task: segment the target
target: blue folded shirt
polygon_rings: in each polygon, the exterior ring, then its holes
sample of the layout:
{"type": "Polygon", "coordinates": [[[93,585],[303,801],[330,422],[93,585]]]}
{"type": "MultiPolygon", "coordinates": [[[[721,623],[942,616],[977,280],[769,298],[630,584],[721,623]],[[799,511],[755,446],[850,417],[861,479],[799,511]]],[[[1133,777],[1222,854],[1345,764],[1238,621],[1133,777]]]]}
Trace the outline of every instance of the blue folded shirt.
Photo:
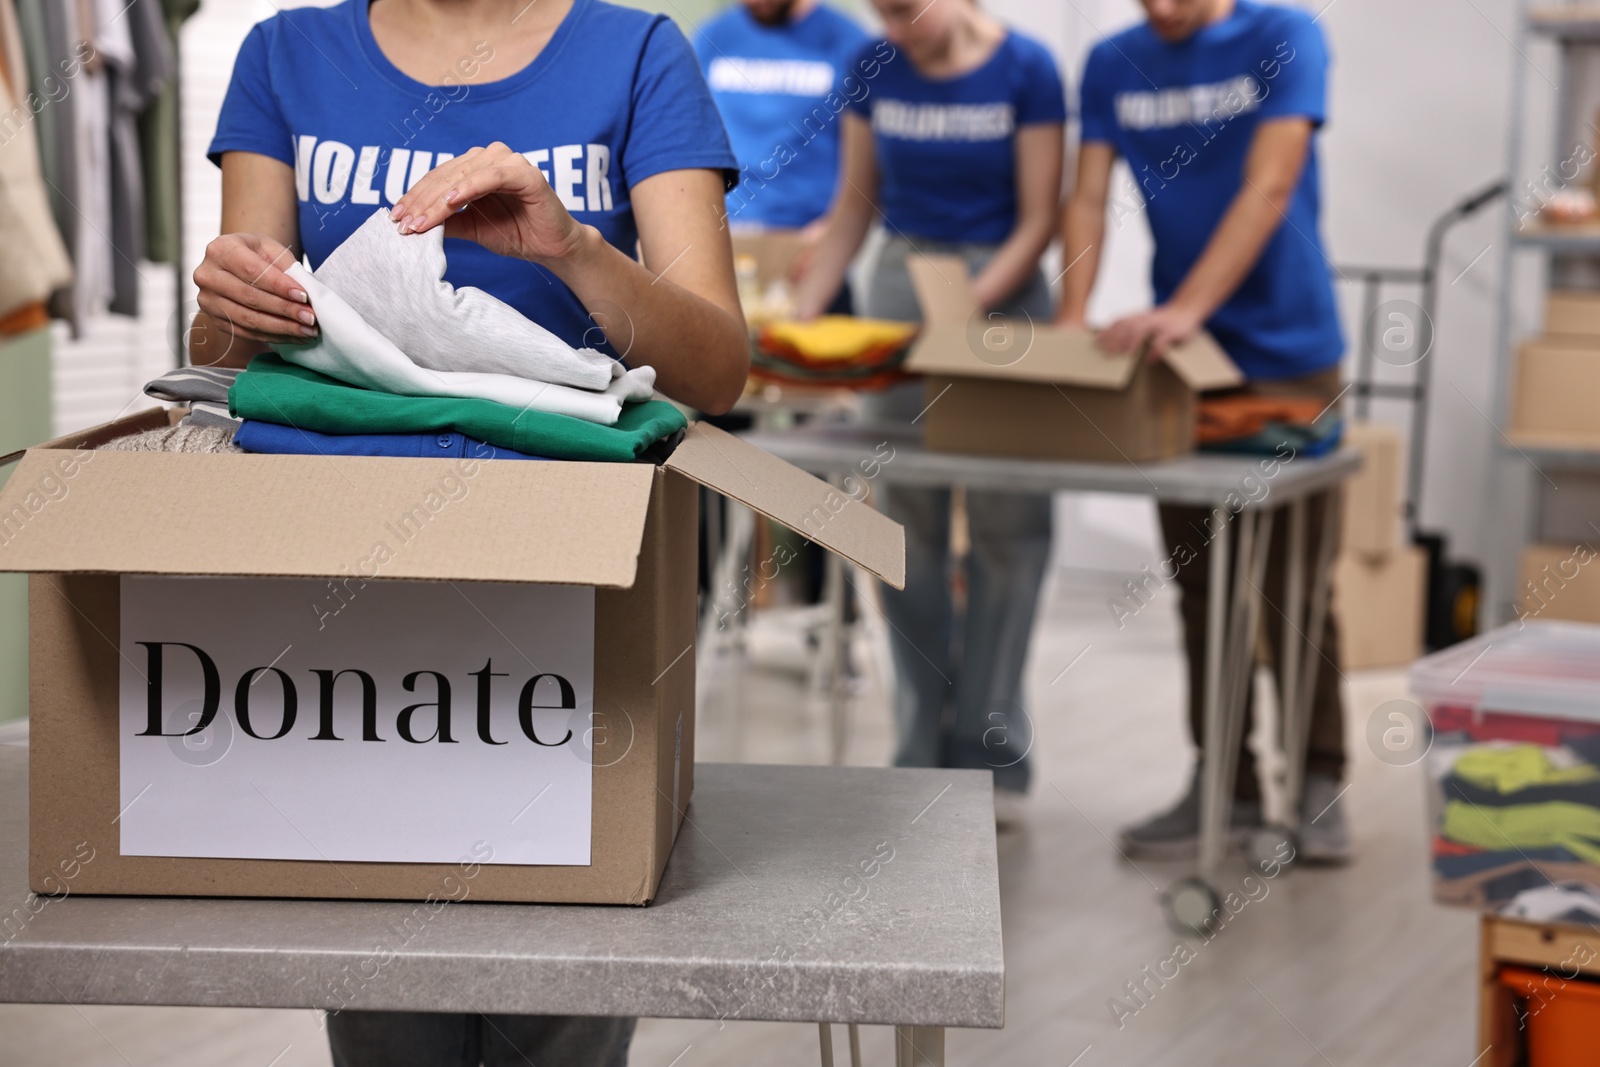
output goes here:
{"type": "Polygon", "coordinates": [[[348,456],[381,456],[386,457],[545,460],[549,457],[532,455],[496,446],[453,432],[406,434],[369,434],[331,435],[268,422],[243,420],[233,442],[248,452],[271,454],[314,454],[348,456]]]}

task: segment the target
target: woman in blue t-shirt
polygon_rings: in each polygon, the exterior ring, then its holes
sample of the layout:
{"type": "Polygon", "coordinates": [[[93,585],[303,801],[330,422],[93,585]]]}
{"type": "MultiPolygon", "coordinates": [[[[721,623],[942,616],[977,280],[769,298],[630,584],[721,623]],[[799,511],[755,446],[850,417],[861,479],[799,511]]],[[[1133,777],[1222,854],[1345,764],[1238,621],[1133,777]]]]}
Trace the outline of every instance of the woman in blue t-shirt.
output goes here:
{"type": "Polygon", "coordinates": [[[242,365],[273,341],[298,341],[316,332],[314,309],[283,269],[304,253],[313,269],[381,205],[393,208],[401,230],[446,226],[447,282],[485,289],[576,346],[598,347],[634,365],[654,365],[661,393],[706,412],[724,412],[741,393],[748,368],[748,339],[737,295],[723,215],[726,186],[737,178],[737,164],[691,48],[670,19],[591,0],[345,0],[333,7],[286,10],[254,26],[240,49],[208,156],[223,169],[222,226],[194,275],[200,309],[190,333],[192,362],[242,365]]]}
{"type": "MultiPolygon", "coordinates": [[[[194,274],[201,309],[190,331],[192,363],[242,365],[272,342],[300,340],[317,332],[315,311],[284,269],[305,254],[313,269],[382,204],[404,233],[444,225],[448,282],[485,289],[573,344],[604,349],[633,365],[654,365],[660,392],[706,412],[725,412],[741,392],[748,370],[748,338],[736,292],[729,239],[722,223],[726,185],[737,173],[720,119],[688,44],[670,20],[594,0],[347,0],[333,7],[288,9],[254,26],[241,48],[208,155],[223,171],[222,228],[194,274]]],[[[363,989],[346,989],[350,1006],[326,1016],[335,1067],[382,1067],[578,1063],[623,1067],[635,1023],[625,1018],[482,1015],[444,989],[436,1013],[361,1012],[363,989]]]]}
{"type": "MultiPolygon", "coordinates": [[[[796,295],[801,316],[817,315],[826,307],[879,214],[888,235],[882,253],[868,275],[863,311],[870,316],[916,322],[923,317],[905,267],[908,255],[953,253],[964,257],[983,310],[1045,322],[1051,314],[1049,291],[1038,262],[1052,236],[1062,171],[1065,102],[1062,80],[1046,48],[989,17],[971,0],[874,0],[887,40],[866,45],[840,90],[851,102],[843,117],[841,179],[827,230],[796,295]]],[[[886,484],[881,507],[906,527],[907,579],[905,591],[884,590],[897,676],[898,765],[993,768],[998,812],[1005,822],[1028,786],[1031,731],[1021,701],[1022,671],[1051,538],[1050,497],[967,488],[969,538],[965,619],[955,618],[949,582],[950,490],[886,484]]],[[[914,422],[925,402],[919,385],[868,398],[871,417],[914,422]]]]}

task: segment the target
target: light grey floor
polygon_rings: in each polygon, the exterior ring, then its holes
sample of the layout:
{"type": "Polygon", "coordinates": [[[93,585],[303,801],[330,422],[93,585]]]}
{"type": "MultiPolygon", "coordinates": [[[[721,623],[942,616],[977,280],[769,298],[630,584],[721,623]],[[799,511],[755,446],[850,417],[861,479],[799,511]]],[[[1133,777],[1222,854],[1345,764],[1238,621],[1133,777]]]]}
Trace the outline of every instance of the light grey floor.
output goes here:
{"type": "MultiPolygon", "coordinates": [[[[1173,798],[1188,771],[1173,604],[1159,598],[1118,631],[1104,603],[1117,589],[1106,572],[1056,571],[1045,597],[1027,679],[1037,731],[1038,774],[1025,829],[1001,837],[1000,854],[1008,975],[1007,1025],[1003,1031],[950,1033],[951,1064],[1158,1065],[1337,1065],[1375,1063],[1469,1067],[1478,1051],[1473,1044],[1475,917],[1429,903],[1420,771],[1381,764],[1365,747],[1364,724],[1380,702],[1406,694],[1402,671],[1355,675],[1348,679],[1353,774],[1347,797],[1360,855],[1343,871],[1293,871],[1253,888],[1256,898],[1209,944],[1189,939],[1193,957],[1164,985],[1142,973],[1172,955],[1180,940],[1161,922],[1155,892],[1187,871],[1182,865],[1128,864],[1109,844],[1118,826],[1173,798]],[[1144,1001],[1130,998],[1124,983],[1144,981],[1144,1001]],[[1119,1023],[1110,1005],[1114,997],[1125,1005],[1119,1023]]],[[[329,1062],[315,1012],[0,1006],[0,1064],[309,1067],[329,1062]]],[[[706,663],[699,758],[820,763],[825,757],[822,706],[806,696],[792,617],[779,612],[758,626],[748,645],[756,665],[736,690],[726,661],[706,663]],[[741,722],[731,713],[735,699],[747,709],[741,722]]],[[[814,1026],[648,1020],[641,1023],[630,1062],[638,1067],[817,1063],[814,1026]]],[[[850,763],[881,763],[891,743],[881,670],[869,632],[855,649],[864,670],[853,704],[850,763]]],[[[868,1062],[893,1063],[888,1032],[870,1028],[862,1035],[868,1062]]],[[[1223,880],[1237,887],[1246,872],[1240,863],[1223,880]]]]}

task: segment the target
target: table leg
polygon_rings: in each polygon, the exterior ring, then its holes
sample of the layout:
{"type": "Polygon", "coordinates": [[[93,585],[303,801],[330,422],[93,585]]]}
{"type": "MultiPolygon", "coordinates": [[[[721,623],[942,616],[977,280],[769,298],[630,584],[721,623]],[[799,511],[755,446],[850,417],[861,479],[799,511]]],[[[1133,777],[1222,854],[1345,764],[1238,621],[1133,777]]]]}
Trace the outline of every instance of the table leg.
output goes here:
{"type": "Polygon", "coordinates": [[[1209,565],[1209,598],[1206,641],[1204,731],[1202,759],[1199,849],[1199,875],[1208,882],[1221,862],[1224,844],[1219,828],[1224,832],[1230,814],[1226,809],[1231,798],[1232,782],[1224,779],[1221,756],[1224,742],[1224,631],[1226,624],[1226,599],[1223,593],[1228,587],[1232,545],[1232,518],[1225,514],[1211,549],[1209,565]]]}
{"type": "Polygon", "coordinates": [[[895,1028],[896,1052],[896,1067],[944,1067],[945,1033],[944,1027],[915,1026],[900,1026],[895,1028]]]}
{"type": "Polygon", "coordinates": [[[851,1022],[848,1026],[848,1035],[851,1067],[861,1067],[861,1051],[859,1025],[851,1022]]]}
{"type": "Polygon", "coordinates": [[[833,1043],[830,1023],[823,1022],[818,1024],[821,1055],[821,1067],[834,1067],[833,1043]]]}
{"type": "MultiPolygon", "coordinates": [[[[1323,523],[1314,572],[1305,577],[1307,582],[1312,582],[1303,674],[1295,701],[1296,709],[1303,719],[1304,737],[1308,740],[1311,709],[1322,658],[1319,650],[1328,611],[1333,550],[1341,517],[1342,493],[1332,490],[1327,495],[1323,511],[1323,523]]],[[[1300,798],[1298,790],[1287,799],[1298,812],[1300,798]]],[[[1305,757],[1304,740],[1296,765],[1303,768],[1305,757]]]]}
{"type": "MultiPolygon", "coordinates": [[[[833,552],[825,552],[824,601],[827,607],[827,627],[824,642],[824,654],[827,658],[826,683],[828,707],[829,756],[831,765],[844,764],[848,733],[845,666],[847,653],[848,633],[845,621],[845,597],[844,562],[833,552]]],[[[842,489],[843,479],[835,474],[829,481],[842,489]]]]}
{"type": "Polygon", "coordinates": [[[1253,684],[1256,647],[1259,636],[1263,595],[1261,588],[1270,554],[1274,513],[1259,510],[1252,513],[1248,538],[1242,537],[1236,597],[1242,612],[1235,650],[1232,698],[1228,711],[1228,728],[1226,746],[1230,781],[1236,771],[1238,754],[1243,744],[1242,734],[1249,691],[1253,684]]]}
{"type": "Polygon", "coordinates": [[[1298,799],[1302,788],[1306,739],[1308,735],[1306,718],[1300,696],[1299,684],[1305,657],[1312,653],[1304,638],[1305,571],[1307,500],[1303,496],[1289,505],[1289,526],[1286,563],[1285,604],[1279,659],[1282,676],[1278,679],[1281,702],[1282,749],[1286,763],[1285,786],[1285,826],[1298,828],[1298,799]]]}

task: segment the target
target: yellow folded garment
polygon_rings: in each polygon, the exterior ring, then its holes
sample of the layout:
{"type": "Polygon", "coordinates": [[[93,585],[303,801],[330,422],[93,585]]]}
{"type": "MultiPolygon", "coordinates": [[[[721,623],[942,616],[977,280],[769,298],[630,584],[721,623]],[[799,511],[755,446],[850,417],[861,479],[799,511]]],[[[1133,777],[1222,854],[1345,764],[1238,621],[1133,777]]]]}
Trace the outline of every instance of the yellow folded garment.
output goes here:
{"type": "Polygon", "coordinates": [[[805,358],[820,361],[847,361],[860,357],[863,353],[886,346],[904,346],[919,332],[916,324],[829,314],[807,322],[783,321],[770,323],[765,328],[765,335],[780,344],[791,347],[805,358]]]}
{"type": "Polygon", "coordinates": [[[1471,749],[1457,758],[1453,769],[1455,774],[1474,785],[1507,794],[1533,786],[1582,784],[1600,780],[1600,769],[1591,764],[1583,763],[1564,768],[1553,765],[1544,747],[1532,744],[1521,744],[1507,747],[1481,747],[1471,749]]]}
{"type": "Polygon", "coordinates": [[[1494,808],[1451,799],[1445,806],[1439,829],[1441,836],[1451,841],[1491,851],[1564,847],[1589,864],[1600,864],[1600,809],[1562,801],[1494,808]]]}

